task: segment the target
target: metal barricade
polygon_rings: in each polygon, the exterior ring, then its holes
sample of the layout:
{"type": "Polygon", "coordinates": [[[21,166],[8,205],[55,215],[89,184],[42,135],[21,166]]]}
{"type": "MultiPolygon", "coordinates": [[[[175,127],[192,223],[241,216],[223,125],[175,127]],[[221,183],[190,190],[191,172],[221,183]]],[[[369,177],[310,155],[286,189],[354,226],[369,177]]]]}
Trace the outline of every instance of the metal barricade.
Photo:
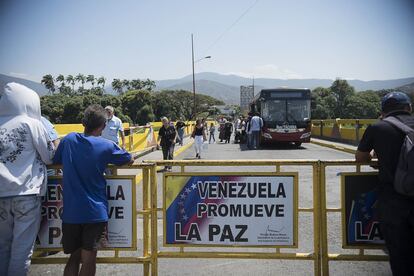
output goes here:
{"type": "Polygon", "coordinates": [[[342,186],[341,191],[341,204],[339,208],[329,208],[327,201],[328,190],[327,187],[327,167],[339,167],[350,166],[354,168],[353,172],[356,174],[365,174],[361,170],[361,166],[376,166],[378,162],[364,163],[356,163],[355,161],[347,160],[333,160],[329,161],[321,161],[320,166],[320,179],[321,221],[321,247],[322,269],[322,275],[329,275],[329,261],[388,261],[388,256],[383,253],[384,246],[374,245],[346,246],[344,227],[342,227],[342,249],[351,249],[358,250],[358,254],[352,253],[346,254],[329,251],[328,228],[328,214],[336,213],[340,213],[342,224],[345,225],[344,208],[344,190],[342,186]],[[364,254],[367,249],[379,251],[375,254],[364,254]]]}
{"type": "MultiPolygon", "coordinates": [[[[180,174],[188,175],[188,167],[220,167],[233,168],[243,166],[248,167],[251,169],[242,173],[255,175],[259,166],[268,166],[273,167],[272,172],[283,174],[286,171],[281,171],[282,167],[289,166],[310,167],[312,178],[312,205],[307,207],[299,206],[298,213],[308,213],[312,214],[313,238],[313,250],[310,252],[283,252],[283,248],[275,246],[272,252],[264,252],[248,250],[244,251],[233,251],[223,250],[217,251],[217,246],[202,246],[202,249],[210,249],[201,251],[200,250],[194,251],[191,247],[179,246],[169,246],[180,250],[178,251],[167,250],[157,245],[156,235],[152,234],[151,244],[155,247],[153,252],[154,264],[158,258],[214,258],[249,259],[309,260],[313,261],[314,275],[321,275],[320,237],[320,218],[319,161],[313,160],[233,160],[179,161],[147,161],[153,163],[155,163],[159,166],[165,166],[180,167],[180,174]],[[158,251],[154,250],[158,247],[158,251]]],[[[164,214],[166,210],[165,203],[161,206],[156,206],[156,201],[151,202],[157,212],[164,214]]],[[[159,195],[155,186],[152,190],[152,199],[156,199],[159,195]]],[[[158,233],[156,220],[152,222],[154,233],[158,233]]],[[[157,275],[156,266],[153,267],[152,275],[157,275]]],[[[296,223],[294,231],[298,232],[298,226],[296,223]]],[[[231,248],[241,248],[238,246],[232,246],[231,248]]],[[[256,249],[261,247],[259,246],[253,248],[256,249]]],[[[299,174],[299,171],[294,172],[299,174]]]]}
{"type": "MultiPolygon", "coordinates": [[[[126,250],[114,249],[114,256],[98,256],[97,263],[110,264],[143,264],[143,275],[158,275],[158,259],[163,258],[184,258],[251,259],[304,260],[313,261],[313,275],[329,275],[329,261],[387,261],[388,257],[384,254],[365,254],[366,249],[382,249],[382,246],[357,246],[358,253],[345,254],[330,252],[328,245],[328,213],[344,213],[343,201],[340,208],[328,206],[327,167],[341,167],[338,174],[343,172],[342,168],[346,166],[354,168],[352,172],[361,173],[361,167],[368,165],[374,165],[378,163],[361,164],[351,160],[333,160],[329,161],[311,160],[174,160],[166,161],[154,160],[152,161],[145,161],[141,164],[121,167],[113,167],[113,177],[122,177],[130,175],[134,178],[135,188],[142,187],[142,208],[136,208],[133,219],[134,229],[133,236],[137,238],[137,219],[142,217],[142,254],[137,256],[123,256],[119,253],[126,250]],[[162,233],[165,239],[165,230],[158,229],[158,217],[165,219],[166,207],[164,200],[158,188],[157,169],[163,166],[180,167],[179,172],[163,174],[163,180],[167,175],[184,176],[197,175],[200,167],[209,168],[208,174],[213,175],[226,173],[234,175],[240,174],[250,176],[267,174],[276,176],[289,174],[298,176],[297,180],[300,191],[304,185],[298,178],[308,181],[312,195],[312,200],[308,202],[308,206],[302,206],[299,191],[295,190],[296,206],[296,221],[294,225],[296,236],[293,246],[253,246],[244,251],[245,246],[203,245],[195,250],[191,247],[178,244],[173,245],[159,244],[157,234],[162,233]],[[299,244],[297,239],[300,226],[298,220],[299,214],[305,215],[310,214],[312,218],[312,250],[301,252],[296,252],[299,244]],[[141,172],[127,173],[130,169],[143,171],[141,172]],[[142,179],[142,186],[138,185],[142,179]],[[161,206],[157,202],[162,202],[161,206]]],[[[65,264],[69,258],[57,257],[40,258],[35,255],[32,259],[32,264],[65,264]]],[[[163,191],[166,184],[162,181],[163,191]]],[[[51,168],[57,169],[60,167],[52,166],[51,168]]],[[[134,251],[138,251],[136,245],[134,251]]],[[[133,204],[138,204],[138,200],[133,204]]]]}
{"type": "MultiPolygon", "coordinates": [[[[106,264],[143,264],[143,275],[150,275],[151,266],[156,268],[157,264],[156,254],[150,254],[157,251],[157,244],[150,240],[156,240],[156,220],[152,219],[156,214],[156,209],[152,205],[155,199],[151,199],[151,195],[156,193],[156,168],[155,164],[147,163],[145,164],[115,167],[115,166],[110,167],[112,171],[112,175],[107,177],[107,179],[132,179],[132,185],[131,194],[134,208],[138,203],[136,199],[136,189],[141,186],[142,202],[141,208],[135,208],[132,211],[132,232],[133,242],[131,248],[119,248],[103,249],[103,256],[97,256],[97,263],[106,264]],[[123,256],[119,253],[124,252],[130,252],[130,255],[134,253],[138,253],[137,238],[137,228],[142,226],[142,254],[136,254],[139,256],[123,256]],[[141,170],[141,173],[136,171],[132,174],[124,170],[141,170]],[[142,225],[138,227],[137,222],[140,217],[142,220],[142,225]],[[114,252],[112,256],[108,255],[110,251],[114,252]],[[142,181],[142,185],[137,185],[142,181]]],[[[64,264],[68,261],[68,257],[39,257],[47,251],[62,251],[62,248],[43,248],[35,251],[32,260],[32,264],[64,264]]],[[[52,175],[59,175],[60,166],[48,166],[49,169],[57,170],[52,175]]],[[[52,176],[51,179],[58,179],[62,176],[52,176]]]]}

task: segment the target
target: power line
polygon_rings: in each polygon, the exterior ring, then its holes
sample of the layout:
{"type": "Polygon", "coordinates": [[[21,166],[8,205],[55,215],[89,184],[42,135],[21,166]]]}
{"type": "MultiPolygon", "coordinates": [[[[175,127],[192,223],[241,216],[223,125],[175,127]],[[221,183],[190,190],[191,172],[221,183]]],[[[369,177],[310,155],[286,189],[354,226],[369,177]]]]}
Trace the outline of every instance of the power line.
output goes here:
{"type": "Polygon", "coordinates": [[[206,50],[203,52],[205,53],[211,49],[214,46],[223,38],[225,34],[231,30],[249,11],[260,1],[258,0],[256,0],[253,4],[246,9],[233,23],[220,34],[214,42],[210,44],[206,50]]]}

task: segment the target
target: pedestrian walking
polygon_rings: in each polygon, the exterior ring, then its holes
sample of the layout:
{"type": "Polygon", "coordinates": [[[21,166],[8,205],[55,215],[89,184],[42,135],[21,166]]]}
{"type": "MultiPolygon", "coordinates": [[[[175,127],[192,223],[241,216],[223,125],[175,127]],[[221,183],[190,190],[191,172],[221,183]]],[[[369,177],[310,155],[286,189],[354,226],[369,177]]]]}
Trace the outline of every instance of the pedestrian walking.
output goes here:
{"type": "Polygon", "coordinates": [[[199,118],[196,122],[196,124],[192,134],[192,136],[195,140],[195,146],[196,158],[201,159],[201,155],[203,144],[206,140],[207,141],[204,125],[200,119],[199,118]]]}
{"type": "Polygon", "coordinates": [[[233,125],[231,121],[227,121],[229,122],[226,122],[224,127],[225,137],[225,143],[230,143],[231,133],[232,135],[233,129],[233,125]]]}
{"type": "Polygon", "coordinates": [[[177,140],[178,143],[182,146],[183,146],[184,138],[184,130],[187,125],[184,123],[182,119],[181,119],[176,122],[177,140]]]}
{"type": "Polygon", "coordinates": [[[210,145],[212,139],[214,144],[216,142],[215,137],[215,131],[216,127],[215,127],[214,123],[211,123],[209,131],[209,143],[210,145]]]}
{"type": "Polygon", "coordinates": [[[220,142],[224,142],[222,141],[225,140],[225,125],[227,122],[228,121],[224,118],[222,118],[219,123],[219,136],[220,142]]]}
{"type": "MultiPolygon", "coordinates": [[[[166,160],[173,160],[174,158],[174,151],[176,140],[177,133],[174,126],[170,124],[169,119],[166,117],[162,117],[161,120],[163,125],[162,126],[159,131],[158,138],[158,147],[161,147],[163,154],[163,159],[166,160]]],[[[170,166],[165,166],[165,170],[167,171],[171,171],[172,167],[170,166]]]]}
{"type": "Polygon", "coordinates": [[[246,121],[246,132],[247,142],[246,140],[247,147],[248,149],[252,149],[252,139],[251,122],[252,115],[250,112],[246,121]]]}
{"type": "Polygon", "coordinates": [[[355,156],[357,162],[369,162],[375,153],[378,158],[379,170],[379,191],[377,207],[380,223],[381,232],[384,237],[389,256],[391,268],[394,275],[414,275],[414,257],[414,187],[413,150],[412,145],[414,138],[414,118],[411,114],[412,110],[411,102],[408,96],[401,92],[392,92],[384,96],[381,103],[382,119],[372,125],[368,126],[360,142],[355,156]],[[399,189],[400,179],[411,180],[403,190],[399,189]]]}

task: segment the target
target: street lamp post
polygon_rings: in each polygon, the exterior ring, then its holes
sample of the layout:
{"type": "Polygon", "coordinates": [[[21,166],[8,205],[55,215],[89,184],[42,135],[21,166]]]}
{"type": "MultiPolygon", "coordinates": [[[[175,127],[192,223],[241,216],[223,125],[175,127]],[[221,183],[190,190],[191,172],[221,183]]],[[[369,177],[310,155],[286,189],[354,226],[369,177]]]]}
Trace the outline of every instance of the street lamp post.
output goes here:
{"type": "Polygon", "coordinates": [[[195,85],[195,73],[194,64],[204,59],[208,59],[212,57],[211,56],[207,56],[199,59],[195,61],[194,60],[194,47],[193,38],[193,34],[191,34],[191,38],[192,54],[192,77],[193,95],[193,100],[194,104],[193,111],[193,118],[195,118],[196,114],[196,102],[195,85]]]}

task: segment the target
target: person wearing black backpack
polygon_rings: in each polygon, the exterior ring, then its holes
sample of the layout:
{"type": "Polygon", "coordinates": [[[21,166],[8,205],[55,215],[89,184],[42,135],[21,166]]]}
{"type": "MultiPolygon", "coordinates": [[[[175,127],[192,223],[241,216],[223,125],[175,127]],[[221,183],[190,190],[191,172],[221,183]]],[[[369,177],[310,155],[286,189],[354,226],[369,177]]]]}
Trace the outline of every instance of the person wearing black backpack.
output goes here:
{"type": "Polygon", "coordinates": [[[360,142],[355,156],[357,162],[365,162],[370,161],[374,153],[378,157],[379,171],[379,181],[378,212],[381,232],[384,237],[389,254],[391,268],[394,275],[414,275],[414,201],[413,164],[412,160],[414,152],[413,144],[414,130],[414,118],[411,114],[412,110],[410,98],[404,93],[400,92],[391,92],[384,96],[381,103],[382,113],[382,120],[372,125],[368,126],[360,142]]]}

